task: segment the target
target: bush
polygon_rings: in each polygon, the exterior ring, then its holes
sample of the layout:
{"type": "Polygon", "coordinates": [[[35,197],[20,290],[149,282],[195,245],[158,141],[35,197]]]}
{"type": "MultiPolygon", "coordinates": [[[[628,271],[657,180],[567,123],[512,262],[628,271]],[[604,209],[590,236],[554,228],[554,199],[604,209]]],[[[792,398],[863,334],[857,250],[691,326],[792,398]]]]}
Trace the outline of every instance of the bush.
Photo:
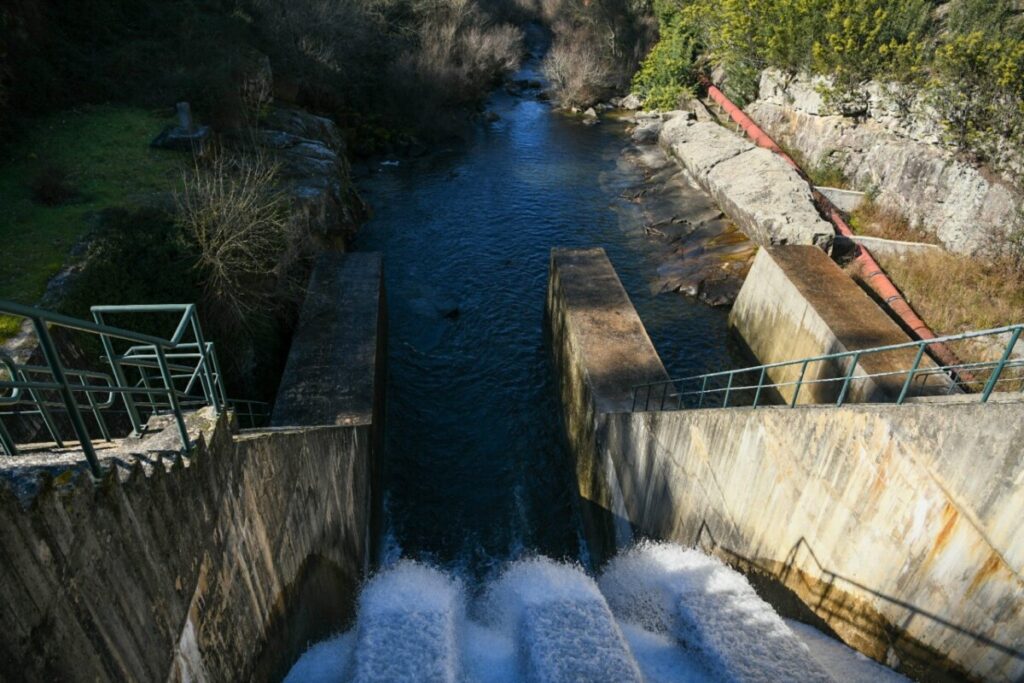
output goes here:
{"type": "Polygon", "coordinates": [[[632,90],[642,98],[646,107],[667,110],[678,108],[683,100],[693,97],[698,73],[697,59],[701,49],[700,39],[694,25],[670,7],[660,7],[661,38],[644,61],[633,79],[632,90]]]}
{"type": "Polygon", "coordinates": [[[77,189],[70,183],[68,171],[60,167],[51,164],[44,167],[32,180],[30,185],[33,201],[48,206],[55,206],[67,203],[74,199],[78,194],[77,189]]]}
{"type": "Polygon", "coordinates": [[[1004,145],[1024,146],[1024,40],[1017,38],[993,38],[978,30],[969,34],[952,37],[936,51],[932,82],[930,86],[930,100],[942,118],[949,141],[979,160],[988,160],[997,157],[1004,145]]]}
{"type": "Polygon", "coordinates": [[[219,151],[209,159],[201,162],[185,176],[183,188],[176,196],[178,211],[177,220],[183,236],[196,255],[196,265],[204,291],[203,301],[225,322],[241,329],[251,329],[261,316],[273,311],[294,298],[286,296],[295,263],[309,253],[306,241],[291,219],[288,197],[278,188],[278,167],[257,153],[232,155],[219,151]]]}
{"type": "Polygon", "coordinates": [[[854,3],[833,0],[824,17],[822,27],[813,45],[813,67],[816,72],[830,76],[835,90],[833,97],[862,97],[861,88],[866,82],[882,74],[897,81],[911,78],[917,74],[916,65],[924,58],[925,40],[929,32],[931,5],[930,0],[863,0],[854,3]]]}
{"type": "Polygon", "coordinates": [[[609,89],[608,84],[612,77],[612,68],[603,57],[598,49],[588,42],[557,38],[543,61],[543,71],[549,82],[550,87],[557,101],[564,106],[588,107],[598,101],[609,89]]]}
{"type": "Polygon", "coordinates": [[[589,106],[601,98],[626,90],[643,56],[648,51],[654,35],[654,27],[649,23],[647,0],[541,0],[538,8],[541,18],[551,26],[555,39],[544,63],[545,74],[551,83],[552,94],[562,105],[589,106]]]}

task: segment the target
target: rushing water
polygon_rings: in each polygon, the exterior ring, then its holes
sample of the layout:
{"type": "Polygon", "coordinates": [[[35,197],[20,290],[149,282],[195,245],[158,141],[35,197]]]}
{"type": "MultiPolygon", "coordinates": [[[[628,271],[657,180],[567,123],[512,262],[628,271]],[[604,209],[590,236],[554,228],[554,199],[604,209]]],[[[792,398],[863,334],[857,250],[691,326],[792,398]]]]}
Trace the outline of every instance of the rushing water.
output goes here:
{"type": "MultiPolygon", "coordinates": [[[[671,374],[675,376],[728,366],[726,313],[676,294],[654,295],[657,248],[645,234],[639,210],[619,195],[642,180],[640,170],[625,161],[622,153],[628,142],[624,125],[608,121],[589,127],[555,112],[547,103],[498,91],[488,105],[501,118],[478,126],[468,142],[427,157],[375,163],[360,181],[360,190],[376,212],[356,241],[359,250],[384,252],[390,330],[384,484],[386,507],[384,561],[402,556],[423,559],[482,579],[500,562],[531,553],[586,561],[573,506],[570,466],[563,448],[555,381],[542,326],[550,248],[604,246],[671,374]]],[[[528,68],[519,77],[534,78],[528,68]]]]}

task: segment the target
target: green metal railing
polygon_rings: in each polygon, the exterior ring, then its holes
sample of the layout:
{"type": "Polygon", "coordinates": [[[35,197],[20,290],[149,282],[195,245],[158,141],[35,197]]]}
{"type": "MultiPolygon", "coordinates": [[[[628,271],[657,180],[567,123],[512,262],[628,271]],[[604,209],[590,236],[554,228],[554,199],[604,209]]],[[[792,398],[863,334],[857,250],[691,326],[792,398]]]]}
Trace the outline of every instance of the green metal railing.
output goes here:
{"type": "Polygon", "coordinates": [[[0,448],[9,455],[17,454],[16,445],[2,418],[6,416],[38,416],[48,434],[60,448],[65,442],[54,413],[64,414],[95,476],[102,472],[84,415],[90,415],[102,440],[112,440],[106,416],[122,407],[134,434],[141,435],[145,428],[144,415],[171,414],[184,451],[192,447],[182,411],[210,405],[219,413],[234,408],[254,426],[266,412],[266,405],[255,401],[233,401],[228,399],[214,345],[204,339],[194,304],[92,307],[93,322],[0,300],[0,313],[26,318],[31,322],[45,365],[20,364],[0,353],[0,370],[9,377],[0,381],[0,448]],[[52,326],[97,336],[103,349],[103,358],[110,373],[65,368],[51,334],[52,326]],[[174,314],[178,318],[172,334],[166,337],[144,334],[106,323],[111,316],[174,314]]]}
{"type": "Polygon", "coordinates": [[[943,393],[951,394],[973,389],[962,381],[965,376],[977,380],[976,392],[979,402],[985,403],[1000,385],[1024,385],[1024,373],[1007,373],[1013,368],[1024,368],[1024,359],[1016,358],[1013,352],[1024,330],[1024,323],[1003,327],[937,338],[761,365],[639,385],[633,387],[632,412],[711,407],[757,407],[765,404],[768,395],[793,390],[786,404],[795,408],[804,386],[824,386],[839,389],[834,404],[840,406],[848,401],[852,387],[858,382],[903,378],[893,402],[902,405],[918,389],[931,382],[932,388],[943,386],[943,393]],[[1007,337],[998,360],[970,362],[941,366],[924,362],[929,346],[986,338],[993,339],[1007,337]],[[859,363],[865,357],[895,351],[913,351],[914,361],[905,368],[866,374],[859,363]],[[815,377],[813,372],[808,377],[808,371],[820,364],[846,369],[838,376],[815,377]],[[798,370],[795,380],[771,382],[769,376],[787,368],[798,370]]]}

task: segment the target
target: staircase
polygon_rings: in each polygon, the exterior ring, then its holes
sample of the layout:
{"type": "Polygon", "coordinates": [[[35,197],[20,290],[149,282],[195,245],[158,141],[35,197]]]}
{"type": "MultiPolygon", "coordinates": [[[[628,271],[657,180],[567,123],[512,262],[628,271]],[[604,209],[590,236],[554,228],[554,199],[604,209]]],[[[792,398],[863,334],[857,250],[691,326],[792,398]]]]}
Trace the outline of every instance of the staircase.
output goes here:
{"type": "Polygon", "coordinates": [[[312,647],[295,665],[285,681],[354,681],[365,683],[380,681],[511,681],[616,683],[674,681],[833,681],[901,679],[897,675],[836,643],[842,654],[819,659],[790,626],[756,594],[744,577],[706,554],[670,544],[642,544],[612,560],[597,581],[577,566],[540,558],[516,561],[472,598],[459,578],[423,564],[405,561],[379,573],[362,591],[356,625],[350,632],[312,647]]]}

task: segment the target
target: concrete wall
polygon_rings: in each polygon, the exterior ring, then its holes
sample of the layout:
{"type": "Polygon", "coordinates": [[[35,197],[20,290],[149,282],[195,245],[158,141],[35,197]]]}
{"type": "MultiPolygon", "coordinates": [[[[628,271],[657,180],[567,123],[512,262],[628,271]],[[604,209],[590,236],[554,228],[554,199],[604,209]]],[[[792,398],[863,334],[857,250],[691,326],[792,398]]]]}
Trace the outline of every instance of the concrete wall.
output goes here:
{"type": "Polygon", "coordinates": [[[913,405],[738,409],[606,415],[594,458],[613,462],[629,519],[642,534],[706,547],[741,569],[766,575],[784,586],[843,639],[866,654],[931,681],[957,668],[985,680],[1019,681],[1024,675],[1024,545],[1017,530],[1024,515],[1024,466],[1018,445],[1024,440],[1024,400],[987,405],[954,403],[913,405]]]}
{"type": "MultiPolygon", "coordinates": [[[[861,651],[923,680],[946,680],[965,676],[1010,682],[1024,678],[1024,545],[1016,531],[1024,513],[1024,465],[1018,448],[1024,437],[1024,403],[1016,397],[989,404],[929,400],[900,406],[869,405],[739,408],[630,414],[628,404],[596,400],[595,396],[627,394],[635,379],[629,367],[608,367],[608,358],[598,355],[591,370],[592,349],[617,343],[594,316],[600,297],[584,297],[586,278],[570,288],[573,273],[554,254],[549,294],[554,350],[570,447],[576,466],[580,496],[589,515],[588,539],[599,560],[614,548],[616,525],[625,522],[642,535],[705,547],[748,574],[763,596],[782,612],[829,629],[861,651]]],[[[658,366],[640,344],[634,357],[641,369],[658,366]]],[[[632,363],[625,353],[614,357],[613,363],[632,363]]]]}
{"type": "Polygon", "coordinates": [[[593,552],[602,555],[616,548],[615,522],[611,512],[621,506],[614,481],[609,479],[609,463],[593,457],[599,417],[604,413],[629,410],[632,404],[632,387],[638,384],[668,380],[668,375],[646,331],[603,249],[554,249],[551,254],[546,315],[558,377],[564,422],[572,452],[588,454],[574,459],[581,511],[588,540],[593,552]]]}
{"type": "MultiPolygon", "coordinates": [[[[761,249],[730,313],[730,324],[759,362],[767,364],[882,346],[909,343],[911,339],[867,294],[820,249],[803,245],[761,249]]],[[[862,356],[854,373],[849,391],[846,399],[855,402],[880,402],[896,400],[906,379],[906,373],[868,379],[872,375],[910,370],[917,354],[914,348],[862,356]]],[[[834,403],[841,392],[842,381],[803,385],[797,397],[799,403],[834,403]]],[[[844,377],[849,371],[849,360],[810,363],[804,376],[805,381],[844,377]]],[[[950,383],[944,374],[915,378],[909,396],[947,393],[950,383]]],[[[775,383],[795,383],[801,375],[801,365],[770,369],[767,376],[775,383]]],[[[782,401],[791,402],[796,384],[777,388],[782,401]]],[[[935,364],[926,355],[921,362],[921,369],[936,368],[935,364]]]]}
{"type": "MultiPolygon", "coordinates": [[[[0,679],[82,681],[215,681],[279,679],[307,645],[347,626],[369,560],[378,494],[376,462],[383,410],[384,310],[380,258],[372,255],[326,256],[318,261],[301,324],[294,339],[287,374],[270,429],[237,432],[227,414],[216,418],[210,409],[188,416],[196,447],[187,457],[167,450],[165,433],[115,444],[102,455],[111,474],[95,483],[74,456],[34,453],[29,460],[43,464],[0,475],[0,625],[0,679]],[[22,481],[46,471],[42,484],[22,481]],[[357,310],[358,325],[345,316],[357,310]]],[[[21,458],[5,459],[5,467],[21,458]]]]}
{"type": "Polygon", "coordinates": [[[4,677],[13,680],[95,681],[100,680],[245,680],[254,674],[267,637],[288,617],[289,598],[308,573],[328,565],[338,582],[335,590],[320,597],[321,613],[308,619],[299,638],[328,634],[351,609],[365,562],[371,427],[332,427],[233,435],[224,417],[199,442],[191,458],[175,460],[168,470],[158,464],[147,476],[140,464],[125,481],[113,474],[94,486],[87,475],[68,488],[45,488],[26,511],[7,488],[0,490],[0,595],[5,606],[0,612],[0,656],[4,677]]]}

